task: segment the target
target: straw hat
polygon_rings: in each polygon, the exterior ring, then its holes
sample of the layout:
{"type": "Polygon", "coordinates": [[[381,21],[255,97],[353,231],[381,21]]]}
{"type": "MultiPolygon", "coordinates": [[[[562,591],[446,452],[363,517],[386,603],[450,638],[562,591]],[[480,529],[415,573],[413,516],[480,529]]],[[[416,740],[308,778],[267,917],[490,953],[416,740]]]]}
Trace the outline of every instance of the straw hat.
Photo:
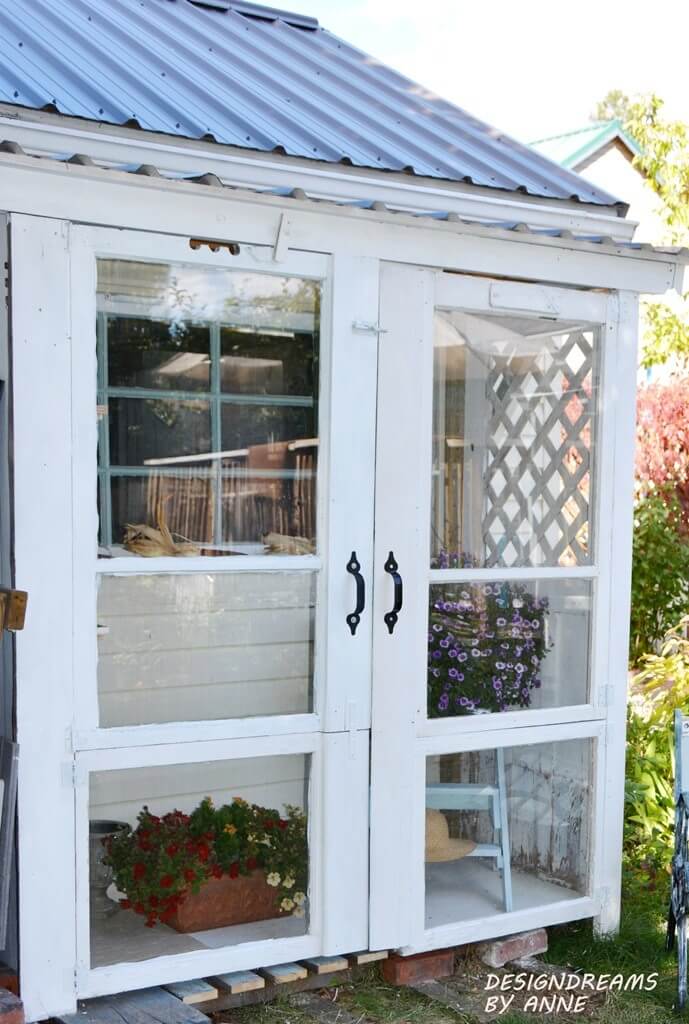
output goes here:
{"type": "Polygon", "coordinates": [[[476,843],[470,840],[450,838],[447,819],[440,811],[426,808],[426,825],[425,858],[426,862],[446,862],[460,859],[471,853],[476,848],[476,843]]]}

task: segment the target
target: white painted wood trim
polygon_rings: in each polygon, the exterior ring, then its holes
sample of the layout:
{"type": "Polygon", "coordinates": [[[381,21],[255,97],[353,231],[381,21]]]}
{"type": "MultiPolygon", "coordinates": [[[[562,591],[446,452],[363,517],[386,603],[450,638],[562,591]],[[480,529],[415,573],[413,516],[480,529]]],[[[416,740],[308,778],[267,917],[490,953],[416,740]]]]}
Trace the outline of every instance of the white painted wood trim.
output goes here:
{"type": "Polygon", "coordinates": [[[501,914],[494,916],[426,930],[423,937],[403,948],[401,952],[406,955],[491,939],[536,928],[541,928],[593,917],[598,911],[598,902],[589,896],[550,904],[545,904],[532,909],[501,914]]]}
{"type": "Polygon", "coordinates": [[[627,677],[631,591],[633,512],[632,506],[635,438],[635,403],[631,399],[636,389],[638,321],[639,311],[638,296],[623,291],[618,297],[618,314],[614,353],[614,465],[612,469],[614,484],[613,528],[610,536],[609,573],[612,591],[609,606],[607,683],[611,697],[608,707],[607,741],[604,756],[604,785],[601,791],[599,817],[605,824],[605,833],[600,835],[595,860],[598,872],[598,886],[608,894],[594,925],[599,934],[614,934],[619,927],[621,874],[620,852],[622,844],[624,802],[627,677]]]}
{"type": "Polygon", "coordinates": [[[415,797],[417,753],[413,725],[419,713],[419,695],[425,687],[426,667],[427,576],[430,545],[430,495],[434,274],[430,271],[384,265],[381,270],[380,325],[387,332],[381,335],[378,390],[375,567],[371,774],[371,880],[369,949],[395,948],[415,940],[415,927],[411,909],[419,905],[418,866],[423,864],[423,852],[417,860],[418,837],[410,827],[410,815],[415,797]],[[390,635],[382,617],[392,607],[393,587],[382,567],[392,549],[404,582],[404,603],[394,633],[390,635]]]}
{"type": "Polygon", "coordinates": [[[339,249],[401,263],[416,263],[459,271],[588,287],[626,288],[649,294],[663,292],[677,285],[678,264],[673,257],[615,246],[609,247],[540,235],[497,231],[483,225],[431,220],[422,217],[305,201],[161,179],[5,154],[0,162],[0,192],[4,209],[76,221],[164,233],[174,224],[176,234],[189,237],[223,238],[254,245],[274,246],[283,214],[290,215],[290,249],[331,253],[339,249]]]}
{"type": "Polygon", "coordinates": [[[595,580],[599,574],[598,568],[594,565],[571,567],[530,567],[519,568],[497,567],[474,569],[435,569],[429,570],[429,580],[434,583],[511,581],[545,580],[550,579],[590,579],[595,580]]]}
{"type": "Polygon", "coordinates": [[[281,715],[187,722],[75,730],[73,739],[75,751],[118,749],[125,746],[140,747],[170,744],[184,744],[198,742],[200,736],[212,741],[243,739],[322,732],[322,720],[318,714],[296,714],[292,715],[281,715]]]}
{"type": "Polygon", "coordinates": [[[484,278],[474,278],[451,274],[442,274],[437,276],[435,292],[435,306],[441,308],[458,308],[464,311],[478,311],[495,316],[517,314],[515,315],[544,317],[546,330],[548,320],[574,320],[600,323],[606,319],[607,295],[600,293],[568,290],[552,284],[545,285],[484,278]],[[496,301],[499,289],[500,302],[496,301]]]}
{"type": "Polygon", "coordinates": [[[460,716],[453,718],[418,720],[416,731],[417,737],[455,736],[463,734],[475,735],[479,733],[508,729],[517,737],[523,729],[535,726],[549,728],[553,726],[573,723],[602,721],[605,717],[605,711],[592,703],[543,709],[527,709],[516,711],[473,716],[460,716]]]}
{"type": "Polygon", "coordinates": [[[99,558],[95,560],[94,572],[105,575],[192,574],[208,571],[212,568],[213,573],[282,572],[319,572],[323,564],[321,557],[314,555],[267,555],[251,556],[220,556],[209,558],[204,556],[160,557],[151,558],[132,555],[109,558],[99,558]]]}
{"type": "Polygon", "coordinates": [[[25,149],[47,155],[69,151],[90,156],[96,163],[152,164],[162,171],[191,174],[212,172],[228,184],[258,187],[300,187],[324,198],[362,200],[379,199],[387,203],[438,211],[451,210],[460,216],[481,219],[518,221],[545,227],[560,227],[628,239],[633,237],[636,223],[608,209],[579,203],[559,201],[550,204],[539,198],[497,195],[491,190],[384,171],[375,171],[324,164],[316,161],[247,152],[230,147],[162,136],[114,126],[95,125],[34,110],[21,117],[0,114],[0,124],[5,129],[3,137],[17,142],[25,149]]]}
{"type": "Polygon", "coordinates": [[[72,638],[73,615],[72,558],[71,430],[69,396],[71,384],[69,230],[64,223],[33,217],[15,216],[12,220],[13,411],[16,448],[14,464],[14,550],[17,584],[31,593],[25,630],[16,636],[17,707],[18,741],[20,745],[18,805],[19,909],[21,957],[20,976],[27,1021],[76,1010],[74,986],[75,940],[75,895],[73,850],[74,816],[70,738],[73,705],[72,638]]]}

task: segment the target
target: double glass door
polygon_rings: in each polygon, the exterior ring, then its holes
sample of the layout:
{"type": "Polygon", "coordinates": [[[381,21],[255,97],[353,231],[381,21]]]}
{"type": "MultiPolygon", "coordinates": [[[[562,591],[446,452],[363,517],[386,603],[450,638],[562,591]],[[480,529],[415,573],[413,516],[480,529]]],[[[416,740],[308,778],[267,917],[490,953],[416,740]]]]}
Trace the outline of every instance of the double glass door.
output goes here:
{"type": "Polygon", "coordinates": [[[425,949],[601,912],[600,827],[605,807],[603,737],[609,684],[604,629],[611,606],[608,588],[613,407],[602,401],[603,360],[616,350],[607,295],[473,278],[342,254],[291,253],[279,263],[272,249],[242,244],[237,252],[180,238],[72,227],[68,247],[53,224],[27,216],[14,221],[15,335],[43,342],[43,364],[21,343],[15,350],[15,422],[39,439],[17,471],[17,503],[35,510],[54,486],[53,520],[67,540],[57,550],[31,513],[17,531],[17,576],[38,594],[34,619],[18,644],[19,724],[25,757],[20,808],[24,982],[52,1013],[74,999],[356,949],[425,949]],[[47,826],[57,838],[47,873],[48,852],[29,841],[47,826]],[[55,650],[48,696],[40,645],[55,650]],[[34,276],[39,275],[44,306],[35,311],[34,276]]]}

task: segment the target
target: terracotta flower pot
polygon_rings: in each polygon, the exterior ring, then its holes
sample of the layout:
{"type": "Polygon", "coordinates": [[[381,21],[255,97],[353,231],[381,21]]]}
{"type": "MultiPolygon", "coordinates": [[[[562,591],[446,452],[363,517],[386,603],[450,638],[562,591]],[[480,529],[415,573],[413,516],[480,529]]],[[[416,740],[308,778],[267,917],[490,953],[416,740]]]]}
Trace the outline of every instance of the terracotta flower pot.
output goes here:
{"type": "Polygon", "coordinates": [[[280,910],[277,890],[267,884],[265,872],[258,868],[249,874],[233,878],[226,876],[218,879],[211,878],[204,882],[198,893],[190,893],[179,906],[174,916],[166,920],[167,924],[179,932],[185,933],[269,919],[284,916],[284,912],[280,910]]]}

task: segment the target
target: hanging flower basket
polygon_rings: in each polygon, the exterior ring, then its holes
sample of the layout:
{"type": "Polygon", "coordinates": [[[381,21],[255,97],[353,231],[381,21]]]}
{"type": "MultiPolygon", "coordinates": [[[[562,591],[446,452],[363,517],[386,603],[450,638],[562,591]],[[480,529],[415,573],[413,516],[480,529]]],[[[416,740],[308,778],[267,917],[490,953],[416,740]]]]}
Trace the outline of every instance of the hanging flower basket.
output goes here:
{"type": "Polygon", "coordinates": [[[230,803],[216,809],[208,796],[190,815],[176,809],[162,816],[152,815],[146,806],[138,815],[138,824],[106,839],[104,863],[112,868],[116,888],[126,895],[120,905],[145,917],[149,928],[161,921],[180,932],[189,932],[274,918],[287,914],[304,917],[306,900],[308,857],[305,815],[297,808],[286,806],[284,818],[275,810],[251,804],[237,797],[230,803]]]}
{"type": "MultiPolygon", "coordinates": [[[[534,690],[541,688],[541,663],[553,645],[547,640],[548,599],[536,597],[524,584],[514,582],[466,583],[436,585],[431,588],[428,643],[428,717],[433,718],[473,714],[480,712],[503,712],[513,708],[529,708],[534,690]]],[[[441,552],[432,568],[474,568],[474,562],[468,555],[441,552]]]]}

